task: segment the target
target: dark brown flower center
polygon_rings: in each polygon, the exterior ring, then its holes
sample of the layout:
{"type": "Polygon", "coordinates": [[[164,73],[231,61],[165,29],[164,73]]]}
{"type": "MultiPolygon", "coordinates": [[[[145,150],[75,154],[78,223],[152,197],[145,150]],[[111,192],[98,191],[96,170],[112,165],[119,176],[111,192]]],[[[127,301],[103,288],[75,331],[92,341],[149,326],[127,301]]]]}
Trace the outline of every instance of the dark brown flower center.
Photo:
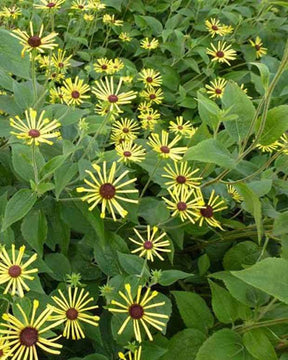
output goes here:
{"type": "Polygon", "coordinates": [[[217,51],[216,54],[217,57],[222,58],[224,57],[224,52],[222,51],[217,51]]]}
{"type": "Polygon", "coordinates": [[[132,319],[138,319],[142,318],[144,314],[144,310],[142,306],[138,304],[132,304],[129,308],[129,313],[132,319]]]}
{"type": "Polygon", "coordinates": [[[63,62],[59,62],[58,65],[61,69],[62,68],[64,67],[64,63],[63,62]]]}
{"type": "Polygon", "coordinates": [[[78,5],[79,10],[80,9],[83,9],[85,7],[82,5],[78,5]]]}
{"type": "Polygon", "coordinates": [[[13,265],[9,268],[8,273],[11,277],[16,278],[21,275],[22,269],[21,271],[21,267],[17,265],[13,265]]]}
{"type": "Polygon", "coordinates": [[[104,63],[101,67],[101,69],[106,70],[107,69],[107,65],[105,64],[104,63]]]}
{"type": "Polygon", "coordinates": [[[258,52],[261,48],[261,46],[257,44],[255,44],[255,48],[258,52]]]}
{"type": "Polygon", "coordinates": [[[39,47],[41,44],[41,39],[40,37],[35,35],[36,36],[32,36],[28,39],[28,43],[31,47],[35,48],[33,47],[39,47]]]}
{"type": "Polygon", "coordinates": [[[176,177],[176,182],[179,184],[184,184],[186,181],[186,177],[182,175],[180,175],[176,177]]]}
{"type": "Polygon", "coordinates": [[[129,151],[124,151],[123,154],[125,157],[129,157],[133,154],[129,151]]]}
{"type": "Polygon", "coordinates": [[[177,203],[177,209],[180,211],[185,211],[187,208],[187,204],[185,202],[181,202],[181,201],[177,203]]]}
{"type": "Polygon", "coordinates": [[[206,208],[200,209],[200,212],[203,217],[210,218],[213,216],[213,208],[209,205],[207,205],[206,208]]]}
{"type": "Polygon", "coordinates": [[[153,119],[152,118],[151,116],[147,116],[147,120],[149,121],[153,119]]]}
{"type": "Polygon", "coordinates": [[[183,126],[179,125],[178,124],[178,129],[181,130],[183,130],[183,126]]]}
{"type": "Polygon", "coordinates": [[[217,25],[213,25],[212,28],[215,32],[216,31],[218,30],[218,26],[217,25]]]}
{"type": "Polygon", "coordinates": [[[122,129],[123,133],[129,133],[129,129],[128,128],[124,128],[122,129]]]}
{"type": "Polygon", "coordinates": [[[66,312],[66,316],[69,320],[73,320],[77,319],[78,315],[78,311],[74,308],[69,308],[66,312]]]}
{"type": "Polygon", "coordinates": [[[51,2],[47,4],[47,6],[48,8],[52,8],[56,6],[56,3],[51,2]]]}
{"type": "Polygon", "coordinates": [[[148,83],[152,83],[153,82],[153,78],[151,77],[147,77],[146,80],[148,83]]]}
{"type": "Polygon", "coordinates": [[[215,91],[216,94],[221,94],[222,92],[222,90],[218,88],[216,88],[215,91]]]}
{"type": "Polygon", "coordinates": [[[0,359],[4,354],[4,353],[2,349],[0,351],[0,359]]]}
{"type": "Polygon", "coordinates": [[[118,96],[113,94],[108,96],[108,101],[111,103],[116,103],[118,100],[118,96]]]}
{"type": "Polygon", "coordinates": [[[31,129],[30,131],[29,129],[28,135],[33,138],[39,137],[40,135],[40,131],[36,129],[31,129]]]}
{"type": "Polygon", "coordinates": [[[160,149],[162,153],[168,154],[170,151],[169,147],[167,146],[161,146],[160,149]]]}
{"type": "Polygon", "coordinates": [[[150,100],[156,99],[156,95],[154,94],[150,94],[149,98],[152,99],[150,100]]]}
{"type": "Polygon", "coordinates": [[[101,197],[108,200],[113,198],[115,196],[116,190],[114,186],[110,183],[105,183],[100,186],[100,190],[99,190],[101,197]]]}
{"type": "Polygon", "coordinates": [[[72,98],[77,99],[81,96],[80,95],[79,91],[75,90],[74,91],[73,90],[71,94],[72,98]]]}
{"type": "Polygon", "coordinates": [[[153,243],[150,241],[145,241],[143,245],[144,247],[144,249],[149,250],[153,248],[153,243]]]}
{"type": "Polygon", "coordinates": [[[38,330],[32,327],[25,327],[20,333],[20,341],[21,345],[28,347],[32,346],[37,342],[38,338],[38,330]]]}

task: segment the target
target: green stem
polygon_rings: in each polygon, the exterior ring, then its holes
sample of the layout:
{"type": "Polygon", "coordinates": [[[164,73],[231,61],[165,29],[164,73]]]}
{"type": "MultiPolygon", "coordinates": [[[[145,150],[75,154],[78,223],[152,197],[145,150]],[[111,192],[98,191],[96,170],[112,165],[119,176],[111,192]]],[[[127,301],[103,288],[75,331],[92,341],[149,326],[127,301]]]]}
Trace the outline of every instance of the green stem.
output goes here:
{"type": "Polygon", "coordinates": [[[140,195],[139,200],[142,198],[146,191],[152,179],[152,178],[154,175],[160,164],[162,159],[160,157],[157,162],[154,167],[154,168],[149,177],[140,195]]]}
{"type": "Polygon", "coordinates": [[[36,187],[38,186],[39,181],[38,170],[36,160],[36,147],[34,143],[32,146],[32,164],[33,168],[34,176],[36,187]]]}
{"type": "Polygon", "coordinates": [[[31,71],[32,81],[33,91],[34,103],[36,102],[37,98],[37,83],[36,72],[35,59],[35,55],[34,51],[32,51],[31,62],[31,71]]]}
{"type": "Polygon", "coordinates": [[[240,333],[244,333],[248,331],[256,328],[267,327],[275,325],[283,324],[284,323],[288,323],[288,318],[279,318],[281,319],[270,320],[259,322],[257,322],[250,325],[238,326],[233,329],[237,331],[240,333]]]}

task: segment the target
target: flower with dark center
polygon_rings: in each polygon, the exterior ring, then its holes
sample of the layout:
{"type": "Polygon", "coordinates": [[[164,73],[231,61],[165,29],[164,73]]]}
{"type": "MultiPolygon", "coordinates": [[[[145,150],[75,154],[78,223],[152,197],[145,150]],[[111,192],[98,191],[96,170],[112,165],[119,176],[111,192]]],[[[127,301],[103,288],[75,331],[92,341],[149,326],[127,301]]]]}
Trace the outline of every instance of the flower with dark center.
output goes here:
{"type": "Polygon", "coordinates": [[[258,44],[257,45],[256,43],[255,48],[258,52],[261,48],[262,47],[258,44]]]}
{"type": "Polygon", "coordinates": [[[71,95],[73,99],[77,99],[81,96],[80,95],[79,91],[75,90],[73,91],[72,91],[71,95]]]}
{"type": "Polygon", "coordinates": [[[219,29],[218,26],[214,25],[211,27],[211,28],[216,31],[219,29]]]}
{"type": "Polygon", "coordinates": [[[231,45],[226,45],[226,42],[224,42],[218,41],[217,47],[212,43],[210,44],[212,49],[207,49],[207,54],[212,56],[212,62],[216,61],[220,63],[225,63],[229,65],[230,66],[231,65],[229,61],[230,60],[235,60],[236,58],[236,51],[232,49],[231,50],[231,45]]]}
{"type": "Polygon", "coordinates": [[[64,80],[63,85],[61,88],[61,90],[63,94],[63,98],[66,104],[71,105],[80,105],[80,104],[84,102],[82,101],[89,98],[90,96],[85,94],[90,90],[90,89],[89,85],[85,84],[83,79],[79,79],[78,75],[73,82],[71,78],[64,80]]]}
{"type": "Polygon", "coordinates": [[[216,54],[217,57],[222,58],[224,57],[224,52],[222,51],[217,51],[216,54]]]}
{"type": "Polygon", "coordinates": [[[70,308],[66,311],[66,315],[67,319],[72,320],[74,320],[78,318],[78,311],[74,308],[70,308]]]}
{"type": "Polygon", "coordinates": [[[179,130],[183,130],[183,126],[182,125],[178,125],[177,127],[179,130]]]}
{"type": "Polygon", "coordinates": [[[144,310],[142,306],[138,304],[132,304],[129,308],[129,315],[130,315],[132,319],[140,319],[142,318],[144,314],[144,310]]]}
{"type": "Polygon", "coordinates": [[[145,157],[145,149],[140,145],[135,144],[131,141],[124,140],[124,142],[118,142],[118,143],[115,148],[116,151],[118,156],[120,157],[118,161],[122,161],[125,163],[137,162],[141,162],[145,157]]]}
{"type": "Polygon", "coordinates": [[[105,70],[109,67],[105,64],[104,64],[100,67],[104,70],[105,70]]]}
{"type": "Polygon", "coordinates": [[[52,2],[48,3],[47,6],[48,8],[52,8],[56,6],[56,4],[52,2]]]}
{"type": "Polygon", "coordinates": [[[147,240],[147,241],[144,242],[143,247],[147,250],[151,250],[153,247],[153,243],[152,242],[147,240]]]}
{"type": "Polygon", "coordinates": [[[25,327],[20,333],[20,337],[19,335],[21,345],[28,347],[35,345],[38,339],[38,330],[32,327],[25,327]]]}
{"type": "Polygon", "coordinates": [[[168,146],[163,145],[163,146],[160,147],[161,152],[165,154],[171,153],[170,152],[170,150],[168,146]]]}
{"type": "Polygon", "coordinates": [[[111,103],[116,103],[118,100],[118,96],[113,94],[112,94],[108,96],[108,101],[111,103]]]}
{"type": "Polygon", "coordinates": [[[213,208],[209,205],[208,205],[204,208],[200,209],[200,211],[201,215],[207,218],[211,218],[213,215],[213,208]]]}
{"type": "Polygon", "coordinates": [[[35,36],[31,36],[28,40],[28,44],[32,47],[35,48],[40,46],[41,44],[41,38],[39,36],[33,35],[35,36]]]}
{"type": "Polygon", "coordinates": [[[40,131],[36,129],[31,129],[30,131],[29,129],[28,135],[33,138],[36,138],[40,136],[40,131]]]}
{"type": "Polygon", "coordinates": [[[116,192],[116,190],[114,186],[110,183],[105,183],[100,186],[100,190],[99,191],[100,195],[105,199],[111,199],[115,196],[116,192]]]}
{"type": "Polygon", "coordinates": [[[177,209],[180,211],[185,211],[187,208],[187,204],[185,202],[181,201],[177,203],[177,209]]]}
{"type": "Polygon", "coordinates": [[[267,53],[267,48],[263,47],[263,43],[260,37],[258,35],[255,40],[255,43],[253,40],[249,40],[250,44],[255,48],[256,52],[256,57],[257,59],[260,58],[267,53]]]}
{"type": "Polygon", "coordinates": [[[210,84],[206,84],[205,86],[207,90],[207,94],[209,94],[209,97],[212,98],[222,98],[223,94],[224,94],[225,88],[227,84],[227,80],[223,78],[218,78],[210,82],[210,84]]]}
{"type": "Polygon", "coordinates": [[[123,154],[125,157],[131,157],[132,153],[129,151],[124,151],[123,154]]]}
{"type": "Polygon", "coordinates": [[[12,278],[16,278],[20,276],[22,271],[20,266],[16,265],[13,265],[9,268],[8,273],[12,278]]]}
{"type": "Polygon", "coordinates": [[[153,78],[149,76],[149,77],[146,78],[146,81],[149,83],[153,82],[153,78]]]}
{"type": "Polygon", "coordinates": [[[180,184],[184,184],[186,181],[186,177],[182,175],[178,175],[176,178],[177,183],[180,184]]]}
{"type": "Polygon", "coordinates": [[[156,99],[156,94],[151,94],[150,93],[149,98],[152,100],[156,99]]]}
{"type": "Polygon", "coordinates": [[[222,95],[222,89],[216,88],[215,91],[215,93],[220,95],[221,93],[222,95]]]}
{"type": "Polygon", "coordinates": [[[64,63],[63,62],[59,62],[61,63],[58,63],[59,68],[63,68],[64,67],[64,63]]]}

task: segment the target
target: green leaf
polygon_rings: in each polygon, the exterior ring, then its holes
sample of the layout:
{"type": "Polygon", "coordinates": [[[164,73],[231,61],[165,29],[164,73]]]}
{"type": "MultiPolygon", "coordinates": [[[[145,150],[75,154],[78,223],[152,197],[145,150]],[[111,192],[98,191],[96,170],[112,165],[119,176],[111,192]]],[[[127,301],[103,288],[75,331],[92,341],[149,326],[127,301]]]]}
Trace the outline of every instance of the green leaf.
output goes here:
{"type": "Polygon", "coordinates": [[[48,177],[55,172],[56,168],[57,169],[63,164],[67,157],[66,155],[59,155],[54,157],[45,164],[40,171],[40,178],[42,179],[43,177],[46,178],[48,177]]]}
{"type": "Polygon", "coordinates": [[[71,274],[71,266],[69,260],[63,254],[59,253],[53,253],[51,254],[47,254],[45,257],[45,262],[47,265],[52,271],[52,272],[48,274],[54,279],[58,281],[64,281],[66,277],[66,274],[71,274]]]}
{"type": "Polygon", "coordinates": [[[198,258],[198,263],[199,275],[202,276],[207,272],[210,267],[210,260],[208,255],[206,254],[204,254],[198,258]]]}
{"type": "Polygon", "coordinates": [[[159,282],[160,285],[164,286],[168,286],[181,279],[184,279],[188,277],[194,276],[194,274],[190,274],[182,271],[176,270],[164,270],[166,271],[162,271],[161,276],[159,282]]]}
{"type": "Polygon", "coordinates": [[[268,68],[265,64],[257,62],[251,62],[251,64],[256,66],[258,69],[260,73],[262,84],[264,89],[267,90],[267,89],[269,85],[270,76],[270,72],[268,68]]]}
{"type": "Polygon", "coordinates": [[[180,291],[172,291],[172,293],[175,298],[178,309],[183,320],[186,326],[191,328],[195,328],[207,334],[208,329],[212,327],[214,323],[214,319],[213,316],[205,302],[198,294],[190,292],[180,291]]]}
{"type": "MultiPolygon", "coordinates": [[[[269,110],[267,116],[263,132],[258,142],[263,145],[268,145],[278,140],[281,136],[288,128],[288,105],[280,105],[269,110]]],[[[259,130],[260,125],[261,116],[256,125],[256,130],[259,130]]]]}
{"type": "Polygon", "coordinates": [[[139,204],[138,212],[138,216],[142,217],[149,224],[153,226],[165,221],[170,217],[170,213],[165,204],[164,201],[162,201],[152,197],[145,197],[143,198],[142,198],[139,204]]]}
{"type": "Polygon", "coordinates": [[[237,84],[233,82],[229,82],[226,86],[225,91],[222,98],[223,108],[227,109],[231,108],[229,114],[234,114],[238,116],[238,120],[230,120],[224,122],[225,127],[233,139],[238,142],[242,141],[248,134],[249,129],[252,121],[255,115],[255,110],[254,106],[252,102],[244,92],[240,88],[237,84]]]}
{"type": "Polygon", "coordinates": [[[21,231],[24,238],[31,247],[42,257],[43,253],[43,245],[47,236],[47,223],[45,215],[39,210],[31,210],[25,217],[21,225],[21,231]]]}
{"type": "Polygon", "coordinates": [[[149,271],[145,262],[145,260],[135,255],[122,253],[121,252],[117,252],[120,265],[127,274],[131,275],[135,274],[136,275],[140,275],[142,272],[143,267],[144,271],[143,276],[149,277],[149,271]]]}
{"type": "Polygon", "coordinates": [[[8,202],[6,207],[3,221],[2,226],[2,231],[6,230],[10,225],[23,218],[31,209],[35,203],[37,199],[37,195],[29,189],[22,189],[17,191],[8,202]]]}
{"type": "Polygon", "coordinates": [[[253,265],[259,257],[261,253],[261,249],[254,242],[250,241],[244,241],[237,244],[228,250],[225,255],[223,261],[223,265],[225,270],[241,270],[249,265],[253,265]]]}
{"type": "Polygon", "coordinates": [[[213,131],[217,128],[219,121],[220,110],[216,103],[202,95],[199,91],[197,94],[198,108],[198,110],[201,120],[209,126],[213,131]]]}
{"type": "Polygon", "coordinates": [[[29,108],[33,106],[34,102],[34,97],[32,81],[22,82],[20,83],[15,81],[13,82],[13,86],[14,98],[16,103],[22,111],[29,108]]]}
{"type": "Polygon", "coordinates": [[[288,261],[284,259],[278,258],[267,258],[244,270],[240,271],[233,271],[231,272],[234,276],[252,286],[263,291],[272,296],[288,304],[288,261]]]}
{"type": "Polygon", "coordinates": [[[281,213],[275,218],[273,225],[273,233],[276,237],[277,236],[283,235],[288,233],[288,211],[281,213]]]}
{"type": "Polygon", "coordinates": [[[65,187],[72,179],[77,173],[78,169],[78,165],[76,163],[72,164],[68,162],[64,164],[60,167],[61,168],[56,169],[54,176],[55,184],[55,189],[56,199],[58,200],[61,193],[65,187]]]}
{"type": "Polygon", "coordinates": [[[265,329],[254,329],[244,333],[243,338],[243,342],[246,348],[250,354],[254,357],[259,360],[277,360],[278,358],[275,351],[273,346],[270,341],[268,337],[265,333],[265,329]]]}
{"type": "Polygon", "coordinates": [[[212,163],[220,166],[225,168],[232,169],[235,167],[235,160],[229,152],[224,145],[215,139],[208,139],[202,141],[196,145],[189,148],[182,159],[187,160],[195,160],[207,163],[212,163]]]}

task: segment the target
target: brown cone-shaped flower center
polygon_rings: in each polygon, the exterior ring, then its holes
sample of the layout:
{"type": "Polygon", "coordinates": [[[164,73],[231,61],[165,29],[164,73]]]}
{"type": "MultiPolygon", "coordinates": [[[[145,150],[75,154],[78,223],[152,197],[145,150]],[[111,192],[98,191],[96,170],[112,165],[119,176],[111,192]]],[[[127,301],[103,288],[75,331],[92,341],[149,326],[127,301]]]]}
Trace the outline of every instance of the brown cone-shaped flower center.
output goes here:
{"type": "Polygon", "coordinates": [[[80,95],[79,91],[75,90],[73,91],[72,91],[71,95],[73,99],[77,99],[81,96],[80,95]]]}
{"type": "Polygon", "coordinates": [[[0,350],[0,359],[4,354],[3,350],[0,350]]]}
{"type": "Polygon", "coordinates": [[[223,58],[224,56],[224,52],[222,51],[218,51],[217,50],[216,55],[218,58],[223,58]]]}
{"type": "Polygon", "coordinates": [[[167,146],[161,146],[160,149],[162,153],[168,154],[170,151],[169,147],[167,146]]]}
{"type": "Polygon", "coordinates": [[[78,5],[79,10],[80,9],[83,9],[85,7],[82,5],[78,5]]]}
{"type": "Polygon", "coordinates": [[[20,333],[20,341],[21,345],[28,347],[35,345],[38,339],[38,330],[32,327],[25,327],[20,333]]]}
{"type": "Polygon", "coordinates": [[[146,80],[148,83],[152,83],[153,82],[153,78],[151,77],[147,77],[146,80]]]}
{"type": "Polygon", "coordinates": [[[71,308],[66,311],[66,316],[69,320],[73,320],[77,319],[78,315],[78,311],[74,308],[71,308]]]}
{"type": "Polygon", "coordinates": [[[222,90],[218,88],[216,88],[215,91],[216,94],[221,94],[222,92],[222,90]]]}
{"type": "Polygon", "coordinates": [[[52,8],[56,6],[56,3],[51,2],[47,4],[47,6],[48,8],[52,8]]]}
{"type": "Polygon", "coordinates": [[[153,119],[152,118],[151,116],[147,116],[147,120],[149,121],[153,119]]]}
{"type": "Polygon", "coordinates": [[[31,129],[30,131],[29,129],[28,135],[33,138],[36,138],[40,136],[40,131],[36,129],[31,129]]]}
{"type": "Polygon", "coordinates": [[[129,129],[128,128],[124,128],[122,129],[123,133],[129,133],[129,129]]]}
{"type": "Polygon", "coordinates": [[[213,24],[212,28],[215,32],[216,31],[218,30],[218,26],[214,25],[213,24]]]}
{"type": "Polygon", "coordinates": [[[108,101],[111,103],[116,103],[118,100],[118,96],[113,94],[108,96],[108,101]]]}
{"type": "Polygon", "coordinates": [[[33,35],[35,36],[31,36],[28,40],[28,44],[32,47],[34,48],[35,47],[39,47],[41,44],[41,38],[39,36],[33,35]]]}
{"type": "Polygon", "coordinates": [[[256,43],[255,48],[258,52],[261,48],[261,46],[257,44],[256,43]]]}
{"type": "Polygon", "coordinates": [[[108,200],[108,199],[112,199],[115,195],[116,191],[115,187],[110,183],[105,183],[100,186],[100,190],[99,190],[101,197],[108,200]]]}
{"type": "Polygon", "coordinates": [[[178,184],[184,184],[186,181],[186,177],[182,175],[180,175],[176,177],[176,180],[178,184]]]}
{"type": "Polygon", "coordinates": [[[21,275],[21,273],[22,271],[20,266],[16,265],[12,265],[8,270],[8,273],[11,277],[16,278],[21,275]]]}
{"type": "Polygon", "coordinates": [[[143,245],[144,247],[144,249],[149,250],[153,248],[153,243],[150,241],[145,241],[143,245]]]}
{"type": "Polygon", "coordinates": [[[209,205],[207,205],[206,208],[200,209],[200,212],[203,217],[210,218],[213,216],[213,208],[209,205]]]}
{"type": "Polygon", "coordinates": [[[132,319],[138,319],[142,318],[142,317],[144,314],[144,310],[142,306],[138,304],[132,304],[129,308],[129,313],[132,319]]]}
{"type": "Polygon", "coordinates": [[[124,151],[123,154],[125,157],[129,157],[133,154],[129,151],[124,151]]]}
{"type": "Polygon", "coordinates": [[[183,126],[179,125],[178,124],[178,129],[181,130],[183,130],[183,126]]]}
{"type": "Polygon", "coordinates": [[[149,98],[152,99],[150,100],[156,99],[156,95],[154,94],[150,94],[149,98]]]}
{"type": "Polygon", "coordinates": [[[61,69],[62,68],[64,67],[64,63],[63,62],[59,62],[58,65],[61,69]]]}
{"type": "Polygon", "coordinates": [[[104,65],[101,65],[101,69],[106,70],[107,69],[107,65],[106,64],[102,64],[104,65]]]}
{"type": "Polygon", "coordinates": [[[180,211],[185,211],[187,208],[187,204],[185,202],[181,202],[181,201],[177,203],[177,209],[180,211]]]}

